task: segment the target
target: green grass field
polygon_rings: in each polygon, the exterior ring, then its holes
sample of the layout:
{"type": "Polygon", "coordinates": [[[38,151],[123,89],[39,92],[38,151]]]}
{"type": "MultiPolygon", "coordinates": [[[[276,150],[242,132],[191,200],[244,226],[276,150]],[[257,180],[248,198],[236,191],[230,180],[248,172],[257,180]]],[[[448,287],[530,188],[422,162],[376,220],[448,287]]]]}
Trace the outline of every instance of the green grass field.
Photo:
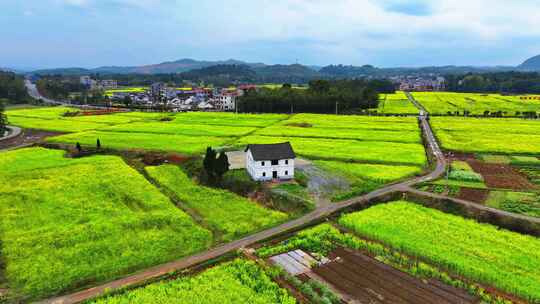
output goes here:
{"type": "Polygon", "coordinates": [[[540,153],[540,122],[535,120],[513,119],[498,119],[442,117],[431,117],[431,123],[437,137],[441,142],[443,149],[454,151],[478,153],[526,154],[536,154],[540,153]]]}
{"type": "Polygon", "coordinates": [[[141,269],[200,251],[208,247],[212,242],[211,232],[199,226],[136,171],[114,156],[98,156],[76,159],[63,158],[64,151],[39,148],[30,148],[0,153],[0,240],[2,244],[1,258],[5,264],[5,275],[9,288],[21,297],[38,298],[112,279],[141,269]]]}
{"type": "Polygon", "coordinates": [[[504,116],[514,116],[518,112],[526,112],[531,111],[536,112],[540,111],[540,101],[536,100],[520,100],[518,96],[504,96],[497,94],[454,93],[448,92],[413,92],[414,98],[424,106],[429,113],[434,114],[440,114],[445,115],[449,112],[453,113],[457,111],[463,115],[463,111],[469,111],[471,115],[483,115],[485,111],[494,112],[502,111],[504,116]]]}
{"type": "Polygon", "coordinates": [[[245,303],[262,304],[296,304],[295,298],[289,295],[286,289],[280,288],[255,262],[238,259],[231,262],[219,265],[193,276],[180,278],[175,280],[156,283],[120,294],[97,300],[92,303],[101,304],[127,304],[136,303],[143,304],[166,303],[188,303],[229,304],[245,303]]]}
{"type": "Polygon", "coordinates": [[[219,234],[218,237],[223,240],[228,241],[258,230],[275,225],[286,220],[287,216],[286,214],[264,208],[245,198],[224,190],[220,190],[197,185],[178,167],[173,165],[163,165],[156,167],[146,167],[147,173],[163,187],[171,191],[179,198],[181,202],[201,216],[211,229],[219,234]]]}
{"type": "Polygon", "coordinates": [[[375,206],[363,211],[346,215],[340,218],[339,223],[360,235],[374,240],[378,240],[407,254],[428,260],[461,276],[496,287],[502,290],[522,297],[534,303],[540,301],[540,239],[503,230],[491,225],[483,224],[457,216],[443,213],[437,210],[423,207],[412,203],[400,201],[375,206]]]}

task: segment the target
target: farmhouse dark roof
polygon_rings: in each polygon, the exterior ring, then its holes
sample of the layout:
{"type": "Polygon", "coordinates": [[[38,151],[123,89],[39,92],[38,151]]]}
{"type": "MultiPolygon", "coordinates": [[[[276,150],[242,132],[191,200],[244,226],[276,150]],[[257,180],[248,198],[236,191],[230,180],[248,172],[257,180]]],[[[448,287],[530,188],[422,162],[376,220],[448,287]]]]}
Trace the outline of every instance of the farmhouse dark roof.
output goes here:
{"type": "Polygon", "coordinates": [[[273,160],[288,159],[292,159],[297,158],[295,154],[289,141],[284,143],[272,144],[251,144],[246,147],[246,152],[250,150],[255,161],[273,160]]]}

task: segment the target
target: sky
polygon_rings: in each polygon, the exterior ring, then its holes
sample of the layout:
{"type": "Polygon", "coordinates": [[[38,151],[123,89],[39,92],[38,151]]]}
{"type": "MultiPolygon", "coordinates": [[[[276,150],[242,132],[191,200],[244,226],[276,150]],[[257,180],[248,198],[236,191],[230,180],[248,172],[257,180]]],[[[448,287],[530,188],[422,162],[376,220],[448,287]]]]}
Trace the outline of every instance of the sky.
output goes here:
{"type": "Polygon", "coordinates": [[[284,64],[299,63],[307,65],[349,64],[356,65],[371,64],[380,67],[405,67],[455,65],[491,66],[496,65],[518,65],[526,59],[540,53],[540,19],[538,15],[539,0],[279,0],[8,0],[0,0],[0,66],[26,69],[30,68],[124,66],[151,64],[187,58],[202,60],[224,60],[232,58],[250,62],[263,62],[269,64],[284,64]]]}

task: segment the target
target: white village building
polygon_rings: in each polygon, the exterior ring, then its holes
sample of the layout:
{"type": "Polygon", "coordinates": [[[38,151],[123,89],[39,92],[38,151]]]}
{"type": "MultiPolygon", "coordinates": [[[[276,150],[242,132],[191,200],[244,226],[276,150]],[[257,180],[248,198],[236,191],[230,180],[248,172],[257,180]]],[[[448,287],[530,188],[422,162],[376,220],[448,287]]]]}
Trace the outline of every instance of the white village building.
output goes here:
{"type": "Polygon", "coordinates": [[[246,146],[246,169],[254,181],[266,181],[274,179],[285,180],[294,178],[294,173],[295,167],[294,165],[296,156],[289,142],[276,144],[254,144],[246,146]]]}

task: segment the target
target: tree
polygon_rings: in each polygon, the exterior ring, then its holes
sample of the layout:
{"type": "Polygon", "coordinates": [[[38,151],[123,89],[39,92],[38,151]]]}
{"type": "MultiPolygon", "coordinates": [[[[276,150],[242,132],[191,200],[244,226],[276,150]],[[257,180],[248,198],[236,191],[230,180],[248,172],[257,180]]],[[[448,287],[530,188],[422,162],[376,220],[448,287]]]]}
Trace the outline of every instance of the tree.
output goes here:
{"type": "Polygon", "coordinates": [[[221,152],[216,159],[217,153],[210,147],[208,147],[206,153],[205,157],[203,161],[203,166],[207,176],[208,176],[208,181],[212,184],[214,184],[221,181],[222,177],[229,169],[230,165],[228,161],[228,158],[225,152],[221,152]]]}
{"type": "Polygon", "coordinates": [[[203,161],[203,166],[206,173],[208,177],[210,182],[213,182],[215,177],[214,173],[214,169],[216,160],[216,153],[211,147],[207,147],[206,153],[205,157],[203,161]]]}
{"type": "Polygon", "coordinates": [[[128,95],[127,95],[123,98],[123,102],[126,107],[130,107],[133,101],[132,100],[130,96],[128,95]]]}
{"type": "Polygon", "coordinates": [[[100,150],[101,148],[101,143],[99,137],[96,142],[97,149],[100,150]]]}
{"type": "Polygon", "coordinates": [[[3,135],[7,130],[7,123],[8,125],[7,117],[4,113],[4,104],[0,99],[0,137],[4,136],[3,135]]]}
{"type": "Polygon", "coordinates": [[[82,152],[82,148],[79,142],[77,142],[76,144],[76,148],[80,154],[81,150],[82,152]]]}
{"type": "Polygon", "coordinates": [[[214,169],[215,175],[219,182],[220,180],[221,182],[222,177],[229,169],[230,165],[228,159],[228,158],[225,152],[221,152],[215,163],[214,169]]]}

